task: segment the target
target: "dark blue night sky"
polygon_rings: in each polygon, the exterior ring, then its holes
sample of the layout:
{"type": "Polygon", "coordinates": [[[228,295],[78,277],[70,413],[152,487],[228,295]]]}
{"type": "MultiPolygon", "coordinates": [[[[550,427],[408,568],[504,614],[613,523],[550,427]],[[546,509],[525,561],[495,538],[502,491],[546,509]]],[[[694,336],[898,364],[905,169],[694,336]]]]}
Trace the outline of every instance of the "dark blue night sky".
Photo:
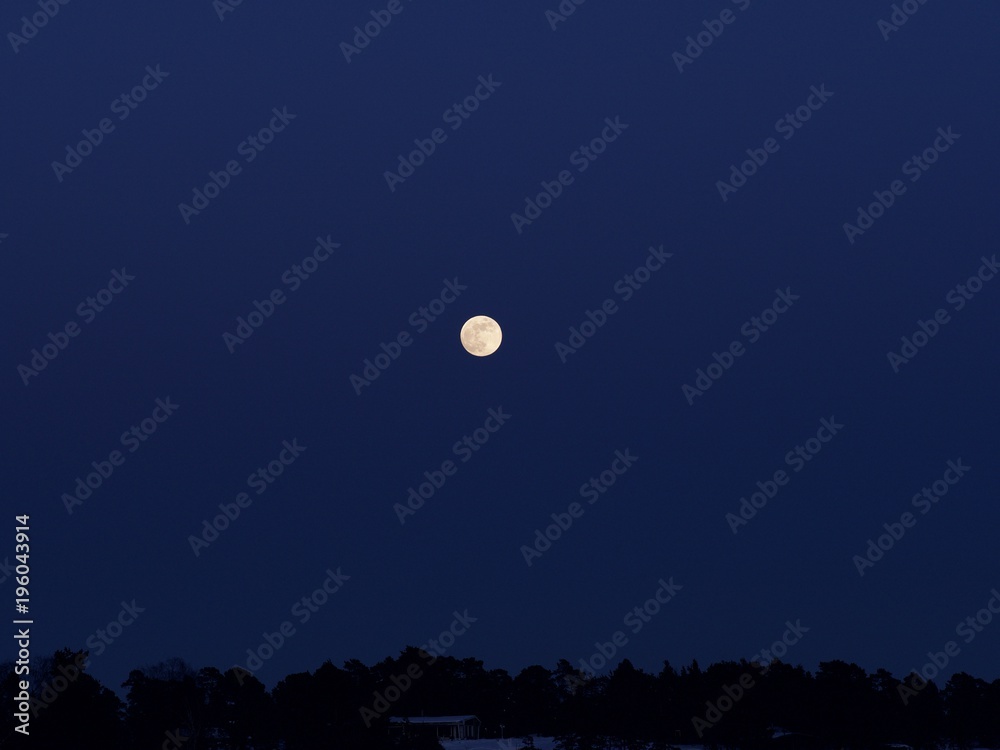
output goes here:
{"type": "Polygon", "coordinates": [[[990,680],[1000,676],[996,325],[1000,311],[997,218],[1000,113],[996,103],[1000,6],[977,4],[863,2],[531,3],[414,2],[109,4],[16,1],[3,11],[2,311],[5,322],[3,601],[14,600],[14,514],[30,514],[33,652],[90,647],[92,674],[116,690],[132,669],[177,655],[198,666],[247,666],[270,688],[285,675],[355,658],[369,664],[435,638],[446,653],[514,671],[564,658],[603,673],[624,657],[643,668],[751,657],[786,637],[784,660],[810,668],[834,658],[903,676],[955,641],[941,680],[959,670],[990,680]],[[458,341],[462,322],[484,313],[500,323],[504,342],[493,356],[469,356],[458,341]],[[254,664],[251,654],[284,628],[281,647],[254,664]]]}

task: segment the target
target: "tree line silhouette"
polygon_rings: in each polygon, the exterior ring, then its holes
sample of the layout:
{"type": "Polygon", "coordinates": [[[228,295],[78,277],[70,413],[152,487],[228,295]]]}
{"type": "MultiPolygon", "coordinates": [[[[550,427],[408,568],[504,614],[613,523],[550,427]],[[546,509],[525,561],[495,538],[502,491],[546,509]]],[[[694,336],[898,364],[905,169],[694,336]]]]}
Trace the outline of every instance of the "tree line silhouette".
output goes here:
{"type": "Polygon", "coordinates": [[[899,742],[920,750],[939,748],[1000,748],[1000,679],[989,682],[958,672],[941,688],[913,673],[901,681],[882,668],[869,675],[859,666],[841,661],[822,662],[815,673],[784,663],[719,662],[702,669],[696,661],[678,671],[667,661],[655,675],[623,661],[606,676],[588,676],[563,659],[552,669],[534,664],[512,676],[502,669],[487,670],[479,659],[436,656],[409,646],[395,658],[390,657],[370,667],[353,658],[339,668],[327,660],[316,671],[287,675],[270,691],[247,669],[193,668],[179,658],[133,670],[122,686],[127,690],[125,702],[85,671],[86,652],[62,650],[34,665],[29,739],[15,731],[18,684],[13,661],[0,665],[0,690],[5,708],[0,729],[0,748],[27,746],[41,750],[154,750],[317,750],[322,747],[355,750],[428,750],[439,747],[437,740],[413,726],[390,732],[390,716],[476,715],[482,723],[483,748],[495,737],[555,736],[563,750],[641,750],[699,743],[712,748],[772,748],[784,750],[865,750],[899,742]]]}

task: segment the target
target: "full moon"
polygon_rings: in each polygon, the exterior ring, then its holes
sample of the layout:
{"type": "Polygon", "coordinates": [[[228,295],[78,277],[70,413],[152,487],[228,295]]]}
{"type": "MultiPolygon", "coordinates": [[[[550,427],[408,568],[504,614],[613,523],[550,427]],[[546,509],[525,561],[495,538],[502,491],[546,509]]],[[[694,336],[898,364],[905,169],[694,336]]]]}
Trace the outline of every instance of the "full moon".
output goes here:
{"type": "Polygon", "coordinates": [[[460,334],[461,342],[466,351],[473,355],[483,357],[494,353],[500,346],[502,339],[502,332],[496,321],[487,316],[479,315],[467,320],[462,327],[460,334]]]}

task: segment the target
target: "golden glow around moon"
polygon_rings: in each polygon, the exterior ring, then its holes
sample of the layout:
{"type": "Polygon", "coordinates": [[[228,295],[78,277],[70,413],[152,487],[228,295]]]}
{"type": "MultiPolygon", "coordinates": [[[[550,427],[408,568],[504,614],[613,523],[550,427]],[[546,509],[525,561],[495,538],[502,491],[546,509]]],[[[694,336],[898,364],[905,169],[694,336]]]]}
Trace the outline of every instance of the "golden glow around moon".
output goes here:
{"type": "Polygon", "coordinates": [[[502,339],[502,332],[496,321],[487,316],[480,315],[469,319],[462,327],[460,334],[461,342],[466,351],[473,355],[483,357],[494,353],[500,346],[502,339]]]}

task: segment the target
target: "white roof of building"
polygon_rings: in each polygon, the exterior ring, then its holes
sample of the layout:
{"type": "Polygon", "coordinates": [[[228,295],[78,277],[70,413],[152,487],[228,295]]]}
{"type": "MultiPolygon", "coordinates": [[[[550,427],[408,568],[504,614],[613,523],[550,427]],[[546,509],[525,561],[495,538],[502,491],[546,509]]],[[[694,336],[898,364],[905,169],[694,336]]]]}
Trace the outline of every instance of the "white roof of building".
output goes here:
{"type": "Polygon", "coordinates": [[[431,716],[409,717],[390,717],[390,723],[410,723],[417,724],[421,723],[425,724],[442,723],[459,723],[470,720],[479,720],[475,715],[459,715],[457,716],[431,716]]]}

